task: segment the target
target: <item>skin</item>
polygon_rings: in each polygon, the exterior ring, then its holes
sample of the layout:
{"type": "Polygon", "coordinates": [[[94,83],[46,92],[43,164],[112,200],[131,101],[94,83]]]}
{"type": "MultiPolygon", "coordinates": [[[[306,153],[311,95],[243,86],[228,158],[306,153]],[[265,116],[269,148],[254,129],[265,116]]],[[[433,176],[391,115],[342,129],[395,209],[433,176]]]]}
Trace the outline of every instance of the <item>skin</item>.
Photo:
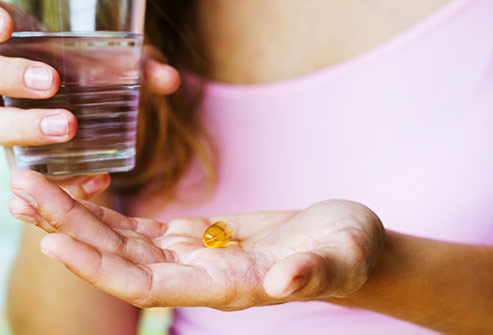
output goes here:
{"type": "MultiPolygon", "coordinates": [[[[84,309],[70,306],[71,322],[80,325],[90,317],[92,330],[80,333],[107,333],[110,328],[117,334],[134,332],[137,310],[129,304],[140,307],[161,306],[207,306],[224,310],[232,310],[297,300],[320,300],[343,305],[365,308],[397,317],[448,333],[467,334],[487,334],[493,331],[490,315],[493,308],[486,292],[492,292],[492,247],[474,247],[421,239],[390,232],[384,234],[378,218],[367,208],[357,203],[333,201],[322,202],[300,212],[251,213],[228,217],[184,219],[168,223],[131,219],[86,202],[76,202],[54,184],[37,174],[25,173],[13,177],[12,186],[17,196],[10,203],[11,212],[26,221],[35,223],[50,234],[42,239],[41,246],[45,252],[61,261],[72,271],[90,283],[130,304],[112,298],[72,278],[70,300],[79,296],[82,304],[100,299],[99,320],[87,311],[96,308],[92,303],[84,309]],[[201,231],[217,218],[231,222],[239,235],[227,251],[203,248],[200,243],[201,231]],[[180,287],[181,279],[194,276],[198,291],[189,292],[180,287]],[[312,232],[317,239],[306,236],[308,241],[293,240],[293,228],[312,232]],[[44,202],[48,193],[56,207],[44,202]],[[122,273],[131,277],[133,281],[122,281],[122,273]],[[236,280],[226,282],[226,274],[236,280]],[[314,221],[321,224],[312,230],[314,221]],[[332,250],[326,245],[338,245],[332,250]]],[[[211,68],[206,77],[224,82],[255,83],[285,79],[331,65],[357,55],[398,33],[442,5],[445,1],[416,1],[396,6],[390,1],[374,1],[370,4],[352,1],[341,4],[334,1],[313,1],[309,3],[319,10],[309,10],[307,3],[271,1],[267,7],[255,1],[231,2],[217,0],[200,3],[199,27],[203,51],[211,68]]],[[[52,329],[54,334],[69,329],[62,312],[67,304],[56,283],[70,282],[60,267],[34,267],[36,262],[56,263],[35,253],[40,236],[25,238],[20,252],[37,256],[19,258],[12,277],[21,280],[28,273],[44,279],[27,297],[45,307],[44,291],[50,289],[54,309],[47,308],[47,313],[24,306],[11,312],[13,320],[36,320],[35,327],[17,322],[19,333],[32,333],[29,329],[52,329]]],[[[156,60],[145,63],[148,86],[162,94],[172,93],[179,81],[178,75],[156,60]]],[[[107,185],[95,186],[91,192],[80,191],[82,183],[75,180],[63,187],[74,197],[88,198],[102,191],[107,185]]],[[[22,297],[24,287],[34,284],[13,282],[18,286],[11,289],[12,296],[22,297]]],[[[17,143],[9,136],[3,143],[17,143]]]]}
{"type": "Polygon", "coordinates": [[[426,239],[387,231],[385,246],[372,276],[366,284],[359,291],[344,299],[322,299],[325,301],[351,307],[361,308],[385,314],[430,328],[445,334],[493,334],[493,322],[491,315],[493,308],[492,296],[493,288],[493,247],[465,245],[426,239]]]}
{"type": "Polygon", "coordinates": [[[10,211],[31,217],[30,221],[51,234],[42,240],[41,249],[55,258],[61,257],[72,271],[102,289],[140,307],[171,306],[208,306],[225,310],[233,310],[288,301],[276,299],[271,296],[283,296],[303,286],[324,283],[324,295],[344,297],[361,288],[370,274],[384,241],[384,230],[376,215],[362,205],[346,201],[329,201],[320,203],[300,212],[261,212],[242,215],[207,218],[177,219],[166,224],[147,219],[131,219],[108,209],[85,202],[77,202],[38,173],[24,172],[16,175],[12,181],[12,190],[18,196],[10,202],[10,211]],[[228,222],[235,232],[234,242],[226,248],[205,248],[201,239],[203,232],[210,224],[220,220],[228,222]],[[305,222],[316,222],[311,229],[316,233],[301,238],[305,222]],[[196,284],[192,287],[183,284],[191,280],[196,284]]]}
{"type": "Polygon", "coordinates": [[[362,1],[358,0],[312,0],[308,1],[290,0],[242,0],[238,1],[218,0],[202,0],[197,10],[198,20],[198,31],[202,54],[206,57],[208,71],[205,76],[216,81],[245,84],[277,81],[298,76],[348,60],[390,39],[444,5],[449,0],[403,0],[399,1],[383,0],[362,1]]]}
{"type": "Polygon", "coordinates": [[[377,216],[363,205],[348,201],[334,200],[321,202],[301,211],[262,212],[204,218],[175,219],[167,224],[147,219],[126,217],[109,209],[74,199],[39,173],[23,172],[13,177],[12,189],[16,196],[10,203],[11,213],[22,213],[26,220],[51,233],[41,240],[41,248],[47,255],[60,261],[72,272],[100,289],[137,307],[204,306],[227,311],[294,301],[318,300],[346,306],[368,309],[403,319],[449,334],[490,334],[493,329],[491,315],[493,304],[488,293],[493,291],[493,247],[464,245],[424,239],[384,230],[377,216]],[[215,221],[227,221],[234,230],[234,241],[224,248],[211,249],[204,247],[201,238],[204,230],[215,221]]]}
{"type": "MultiPolygon", "coordinates": [[[[64,267],[41,254],[39,250],[39,242],[47,233],[29,226],[25,226],[18,255],[11,273],[9,288],[8,313],[12,329],[15,334],[36,334],[40,333],[59,334],[94,334],[105,333],[130,334],[135,333],[138,319],[138,309],[98,290],[66,271],[64,267]],[[71,301],[76,303],[67,303],[65,296],[71,301]],[[113,317],[118,314],[122,319],[113,317]]],[[[68,141],[75,135],[77,128],[76,118],[67,110],[46,110],[36,109],[28,110],[0,107],[0,145],[8,147],[15,145],[41,145],[68,141]],[[66,131],[61,135],[44,134],[41,127],[44,117],[55,115],[63,115],[67,122],[66,131]]],[[[59,75],[53,68],[45,64],[23,59],[0,57],[0,67],[2,71],[0,78],[0,95],[5,96],[29,98],[47,98],[56,94],[60,83],[59,75]],[[26,86],[24,75],[32,66],[43,68],[51,74],[52,82],[48,85],[48,89],[32,89],[26,86]]],[[[144,83],[152,93],[167,95],[175,91],[181,82],[176,70],[161,62],[165,59],[157,50],[148,47],[145,51],[144,66],[144,83]]],[[[109,206],[111,202],[107,195],[100,195],[109,186],[110,180],[108,174],[98,176],[84,176],[65,179],[58,179],[54,182],[78,199],[89,199],[93,198],[95,202],[109,206]]],[[[13,30],[13,24],[9,15],[0,7],[0,13],[4,23],[0,33],[0,43],[8,40],[13,30]]],[[[23,220],[22,214],[18,219],[23,220]]]]}

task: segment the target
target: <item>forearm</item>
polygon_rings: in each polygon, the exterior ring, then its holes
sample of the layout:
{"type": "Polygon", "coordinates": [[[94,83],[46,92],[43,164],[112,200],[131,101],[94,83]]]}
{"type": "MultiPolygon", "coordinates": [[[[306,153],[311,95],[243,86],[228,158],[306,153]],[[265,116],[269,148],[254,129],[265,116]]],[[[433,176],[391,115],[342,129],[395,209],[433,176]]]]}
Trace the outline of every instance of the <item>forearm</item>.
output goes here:
{"type": "Polygon", "coordinates": [[[352,307],[367,309],[389,315],[431,328],[449,334],[493,334],[493,328],[493,251],[493,247],[463,245],[429,240],[387,231],[386,245],[382,253],[380,261],[370,279],[360,291],[345,299],[330,299],[329,302],[352,307]]]}

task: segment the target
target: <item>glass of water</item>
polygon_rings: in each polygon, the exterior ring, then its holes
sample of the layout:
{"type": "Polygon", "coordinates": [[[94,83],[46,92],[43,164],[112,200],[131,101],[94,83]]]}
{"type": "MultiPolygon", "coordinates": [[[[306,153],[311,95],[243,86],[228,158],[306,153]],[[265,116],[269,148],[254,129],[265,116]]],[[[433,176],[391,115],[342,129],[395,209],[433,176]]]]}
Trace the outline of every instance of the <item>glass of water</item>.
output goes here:
{"type": "Polygon", "coordinates": [[[47,63],[57,70],[61,78],[61,85],[57,95],[48,99],[24,99],[3,97],[5,106],[27,109],[31,108],[66,109],[74,114],[78,123],[77,135],[67,143],[38,146],[21,146],[13,148],[18,169],[34,170],[52,176],[121,172],[131,170],[135,163],[136,128],[140,86],[145,0],[11,0],[0,2],[0,6],[7,10],[14,20],[15,31],[8,41],[0,45],[0,56],[20,57],[47,63]]]}

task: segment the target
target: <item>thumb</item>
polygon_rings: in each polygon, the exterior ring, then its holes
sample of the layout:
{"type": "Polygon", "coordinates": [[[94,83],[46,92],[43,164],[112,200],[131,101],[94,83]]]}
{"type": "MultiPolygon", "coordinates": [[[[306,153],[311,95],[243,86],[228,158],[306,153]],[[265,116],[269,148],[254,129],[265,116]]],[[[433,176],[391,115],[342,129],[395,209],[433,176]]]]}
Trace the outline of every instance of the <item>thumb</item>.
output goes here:
{"type": "Polygon", "coordinates": [[[368,277],[365,264],[355,264],[350,259],[353,257],[346,257],[342,252],[338,252],[332,248],[325,248],[306,252],[296,253],[285,258],[276,263],[268,272],[265,277],[263,283],[264,289],[268,295],[277,298],[287,298],[290,300],[302,300],[323,298],[330,297],[345,297],[361,288],[366,281],[368,277]]]}

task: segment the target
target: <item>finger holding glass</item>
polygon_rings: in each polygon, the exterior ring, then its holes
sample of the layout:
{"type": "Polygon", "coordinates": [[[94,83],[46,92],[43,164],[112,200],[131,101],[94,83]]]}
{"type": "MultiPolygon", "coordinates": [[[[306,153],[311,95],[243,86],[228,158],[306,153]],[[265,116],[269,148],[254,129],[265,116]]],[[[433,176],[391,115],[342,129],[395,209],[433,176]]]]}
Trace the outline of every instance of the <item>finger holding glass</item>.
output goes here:
{"type": "MultiPolygon", "coordinates": [[[[74,115],[66,109],[51,109],[33,108],[25,109],[13,107],[0,107],[0,145],[5,147],[8,160],[14,168],[15,162],[11,146],[41,146],[67,142],[73,138],[77,131],[77,121],[74,115]]],[[[10,57],[0,56],[0,95],[5,99],[9,97],[29,99],[36,101],[53,97],[57,92],[60,86],[60,77],[57,71],[51,66],[42,62],[16,57],[10,57]]],[[[74,197],[87,199],[104,190],[109,184],[109,176],[105,175],[95,176],[88,175],[60,180],[59,184],[74,197]]],[[[6,4],[0,2],[0,43],[0,47],[9,40],[14,30],[14,21],[7,11],[3,8],[6,4]]]]}
{"type": "MultiPolygon", "coordinates": [[[[46,110],[37,108],[25,110],[11,107],[1,107],[0,112],[0,145],[6,146],[23,145],[43,145],[53,143],[65,142],[73,138],[77,129],[77,121],[71,113],[64,109],[46,110]]],[[[56,70],[47,64],[22,58],[12,58],[0,56],[0,96],[33,99],[45,99],[54,96],[59,88],[60,78],[56,70]]],[[[4,9],[0,7],[0,42],[8,41],[14,29],[12,18],[4,9]]]]}
{"type": "MultiPolygon", "coordinates": [[[[14,0],[8,3],[0,2],[4,10],[10,14],[8,21],[13,21],[15,29],[8,40],[0,45],[0,54],[24,69],[22,77],[11,76],[16,86],[43,92],[27,95],[16,89],[4,92],[4,106],[28,110],[35,108],[56,110],[69,109],[77,120],[77,132],[68,143],[58,143],[44,146],[14,145],[15,160],[20,169],[34,170],[49,176],[61,176],[131,171],[135,163],[136,128],[141,77],[143,30],[145,1],[60,1],[54,0],[29,2],[14,0]],[[28,62],[39,63],[29,67],[28,62]]],[[[66,126],[68,118],[51,114],[51,126],[43,130],[50,130],[63,137],[72,130],[66,126]]]]}

